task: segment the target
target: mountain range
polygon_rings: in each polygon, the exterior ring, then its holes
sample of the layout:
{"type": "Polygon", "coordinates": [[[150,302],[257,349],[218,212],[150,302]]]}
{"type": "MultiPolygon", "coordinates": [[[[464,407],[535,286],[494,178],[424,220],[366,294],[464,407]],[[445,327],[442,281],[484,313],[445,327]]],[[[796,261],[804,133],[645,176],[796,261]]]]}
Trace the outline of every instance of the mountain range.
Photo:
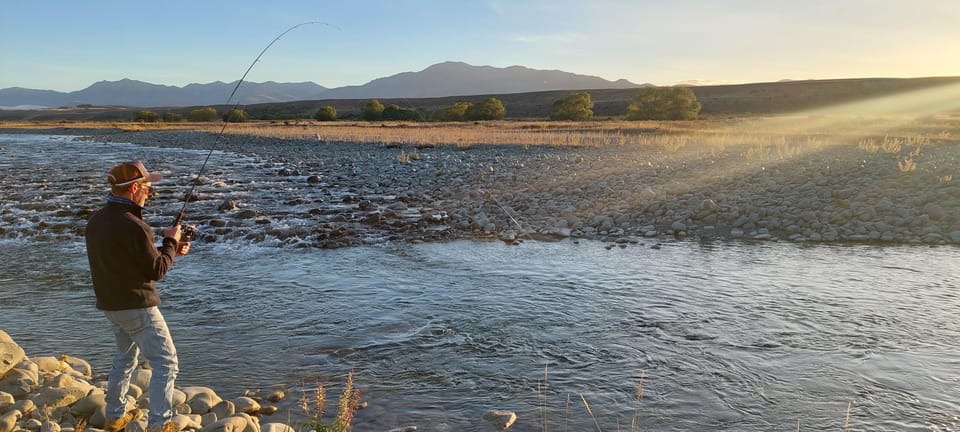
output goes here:
{"type": "MultiPolygon", "coordinates": [[[[503,68],[470,65],[462,62],[442,62],[418,72],[406,72],[373,80],[363,85],[328,88],[312,82],[290,83],[262,82],[243,82],[230,104],[238,102],[243,105],[304,100],[392,98],[422,98],[473,95],[505,94],[556,90],[625,89],[640,86],[623,79],[611,81],[596,76],[582,75],[556,70],[540,70],[517,66],[503,68]]],[[[227,104],[226,100],[237,83],[216,82],[205,84],[190,84],[183,87],[153,84],[129,79],[116,81],[100,81],[82,90],[71,92],[62,92],[15,87],[0,89],[0,107],[7,108],[69,107],[83,105],[143,107],[173,107],[227,104]]]]}

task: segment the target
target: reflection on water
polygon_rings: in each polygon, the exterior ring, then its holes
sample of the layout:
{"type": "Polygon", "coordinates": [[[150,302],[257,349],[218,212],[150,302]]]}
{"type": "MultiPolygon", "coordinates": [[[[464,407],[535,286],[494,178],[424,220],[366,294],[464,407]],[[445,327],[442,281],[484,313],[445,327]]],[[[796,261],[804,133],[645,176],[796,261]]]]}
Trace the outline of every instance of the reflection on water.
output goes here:
{"type": "MultiPolygon", "coordinates": [[[[552,430],[596,430],[580,399],[587,399],[603,430],[625,430],[638,413],[643,430],[670,431],[707,430],[758,431],[841,429],[850,402],[852,430],[955,430],[958,426],[958,302],[957,248],[671,243],[656,249],[644,244],[608,249],[598,242],[525,243],[521,246],[465,242],[317,250],[237,240],[214,243],[198,242],[159,286],[181,359],[180,385],[210,385],[230,398],[244,389],[286,385],[296,394],[303,383],[318,379],[335,386],[351,368],[370,407],[358,413],[355,430],[383,430],[415,423],[423,431],[489,430],[480,418],[486,409],[514,409],[521,417],[514,431],[542,431],[544,414],[552,430]],[[635,400],[642,376],[643,401],[635,400]]],[[[81,236],[87,209],[102,205],[102,167],[134,157],[170,161],[189,152],[118,144],[72,144],[43,137],[0,137],[0,212],[0,323],[32,356],[71,353],[90,360],[99,373],[106,373],[112,346],[106,321],[95,308],[81,236]],[[27,140],[32,148],[13,146],[27,140]]],[[[229,171],[270,162],[218,153],[229,171]]],[[[176,213],[180,202],[170,196],[153,207],[148,219],[176,213]]],[[[285,413],[272,421],[296,420],[297,412],[285,413]]]]}

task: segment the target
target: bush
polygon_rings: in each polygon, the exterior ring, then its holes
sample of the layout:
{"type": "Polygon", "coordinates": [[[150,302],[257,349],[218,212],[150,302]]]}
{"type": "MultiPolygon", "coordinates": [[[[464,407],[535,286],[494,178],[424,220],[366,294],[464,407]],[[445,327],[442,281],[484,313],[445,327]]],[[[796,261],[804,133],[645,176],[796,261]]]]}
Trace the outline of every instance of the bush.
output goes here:
{"type": "Polygon", "coordinates": [[[586,92],[583,92],[570,95],[560,100],[554,101],[550,117],[551,120],[567,120],[578,121],[593,119],[593,113],[592,109],[593,105],[590,94],[586,92]]]}
{"type": "Polygon", "coordinates": [[[369,121],[377,121],[382,120],[383,115],[384,107],[378,100],[374,99],[368,102],[361,110],[361,119],[369,121]]]}
{"type": "Polygon", "coordinates": [[[190,111],[187,115],[187,120],[194,122],[211,122],[217,120],[217,111],[211,107],[197,109],[190,111]]]}
{"type": "Polygon", "coordinates": [[[425,120],[426,116],[424,112],[418,110],[402,108],[395,104],[391,104],[382,110],[382,120],[389,121],[421,121],[425,120]]]}
{"type": "Polygon", "coordinates": [[[321,107],[314,115],[313,118],[319,121],[334,121],[337,119],[337,115],[336,111],[334,107],[329,105],[321,107]]]}
{"type": "Polygon", "coordinates": [[[468,102],[457,102],[452,105],[441,109],[433,113],[432,119],[441,122],[457,122],[466,120],[466,113],[472,105],[468,102]]]}
{"type": "Polygon", "coordinates": [[[247,118],[247,114],[246,111],[238,109],[232,109],[224,115],[223,120],[226,122],[245,122],[247,118]]]}
{"type": "Polygon", "coordinates": [[[701,109],[701,104],[696,100],[696,96],[690,88],[682,87],[646,87],[640,89],[628,108],[626,120],[689,120],[696,119],[701,109]]]}
{"type": "Polygon", "coordinates": [[[162,116],[162,121],[170,123],[182,121],[182,117],[178,114],[177,113],[167,112],[169,113],[164,113],[162,116]]]}
{"type": "Polygon", "coordinates": [[[144,122],[158,122],[160,118],[158,114],[152,111],[148,110],[141,110],[134,113],[133,121],[144,122]]]}
{"type": "Polygon", "coordinates": [[[477,104],[470,106],[465,112],[465,120],[498,120],[504,118],[506,111],[504,106],[501,101],[495,98],[489,98],[477,104]]]}

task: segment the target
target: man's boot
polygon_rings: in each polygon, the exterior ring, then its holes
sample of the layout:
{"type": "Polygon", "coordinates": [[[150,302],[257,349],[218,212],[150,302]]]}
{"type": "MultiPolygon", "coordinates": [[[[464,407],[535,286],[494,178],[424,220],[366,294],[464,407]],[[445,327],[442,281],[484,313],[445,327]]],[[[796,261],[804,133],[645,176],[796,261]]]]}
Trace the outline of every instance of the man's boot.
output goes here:
{"type": "Polygon", "coordinates": [[[140,418],[143,412],[139,409],[133,409],[124,414],[120,419],[107,419],[104,424],[103,430],[106,432],[118,432],[123,430],[130,423],[140,418]]]}

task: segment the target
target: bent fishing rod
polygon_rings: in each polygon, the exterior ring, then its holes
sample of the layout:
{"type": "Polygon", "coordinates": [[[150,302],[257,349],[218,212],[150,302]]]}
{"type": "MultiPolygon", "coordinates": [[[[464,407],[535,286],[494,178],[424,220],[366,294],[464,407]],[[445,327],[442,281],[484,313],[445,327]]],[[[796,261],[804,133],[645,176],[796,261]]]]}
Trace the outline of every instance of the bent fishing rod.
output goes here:
{"type": "MultiPolygon", "coordinates": [[[[183,205],[175,219],[172,226],[180,225],[184,218],[187,206],[190,201],[211,156],[214,151],[220,147],[219,144],[226,128],[230,122],[228,117],[225,121],[220,131],[215,138],[213,144],[196,175],[188,192],[185,196],[183,205]]],[[[301,23],[293,26],[278,35],[260,52],[237,82],[224,105],[229,105],[236,94],[240,86],[254,66],[269,49],[279,40],[288,33],[302,26],[314,24],[318,24],[335,27],[328,23],[315,21],[301,23]]],[[[192,238],[196,230],[195,226],[189,225],[182,229],[181,237],[188,241],[192,238]]],[[[241,105],[239,98],[228,113],[237,109],[241,105]]]]}

